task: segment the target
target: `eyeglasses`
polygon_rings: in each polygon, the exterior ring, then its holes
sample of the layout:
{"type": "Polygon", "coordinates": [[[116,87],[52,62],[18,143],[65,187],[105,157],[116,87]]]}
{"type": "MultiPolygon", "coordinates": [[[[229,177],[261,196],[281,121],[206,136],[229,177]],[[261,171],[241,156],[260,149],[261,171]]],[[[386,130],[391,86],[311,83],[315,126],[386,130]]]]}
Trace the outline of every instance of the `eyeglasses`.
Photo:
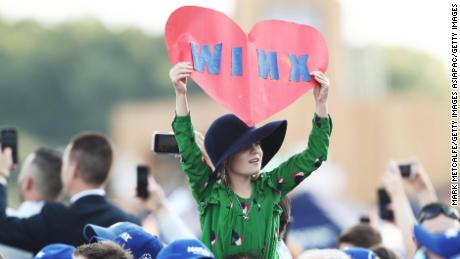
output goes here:
{"type": "Polygon", "coordinates": [[[437,203],[433,204],[431,204],[424,207],[422,209],[419,214],[417,218],[418,222],[421,223],[426,220],[431,219],[438,216],[438,215],[442,214],[450,218],[460,221],[460,217],[458,211],[455,209],[445,205],[437,203]]]}

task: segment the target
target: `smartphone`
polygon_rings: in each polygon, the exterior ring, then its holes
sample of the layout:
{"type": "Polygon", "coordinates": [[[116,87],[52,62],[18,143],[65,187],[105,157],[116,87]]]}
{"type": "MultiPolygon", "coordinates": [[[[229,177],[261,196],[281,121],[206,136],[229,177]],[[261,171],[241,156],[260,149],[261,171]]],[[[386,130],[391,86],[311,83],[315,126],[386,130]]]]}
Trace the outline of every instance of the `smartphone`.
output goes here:
{"type": "Polygon", "coordinates": [[[179,154],[179,149],[176,140],[175,135],[171,132],[154,132],[152,136],[152,138],[151,151],[156,154],[179,154]]]}
{"type": "Polygon", "coordinates": [[[391,203],[391,199],[387,192],[384,188],[379,188],[377,191],[378,205],[379,211],[379,215],[381,219],[389,221],[394,221],[394,214],[393,210],[390,209],[389,206],[391,203]]]}
{"type": "Polygon", "coordinates": [[[136,192],[136,196],[140,198],[145,199],[149,197],[148,186],[149,167],[144,165],[138,165],[137,168],[137,181],[136,192]]]}
{"type": "Polygon", "coordinates": [[[0,139],[1,147],[2,151],[6,148],[8,147],[12,149],[12,153],[13,163],[16,164],[18,163],[18,157],[17,136],[17,132],[16,128],[6,128],[1,130],[0,135],[0,139]]]}
{"type": "Polygon", "coordinates": [[[412,179],[415,178],[415,172],[414,172],[412,164],[401,164],[398,166],[402,177],[404,178],[408,178],[412,179]]]}

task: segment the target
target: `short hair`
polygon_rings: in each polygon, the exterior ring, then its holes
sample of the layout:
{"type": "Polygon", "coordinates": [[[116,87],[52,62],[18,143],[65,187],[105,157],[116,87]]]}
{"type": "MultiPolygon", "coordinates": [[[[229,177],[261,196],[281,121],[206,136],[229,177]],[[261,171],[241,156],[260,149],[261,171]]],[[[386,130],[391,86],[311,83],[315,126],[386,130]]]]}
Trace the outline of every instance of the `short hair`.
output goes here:
{"type": "Polygon", "coordinates": [[[287,233],[287,229],[290,222],[291,214],[291,202],[287,195],[279,202],[279,204],[283,210],[280,216],[279,229],[279,235],[281,240],[286,241],[287,233]]]}
{"type": "Polygon", "coordinates": [[[340,250],[336,249],[314,249],[310,250],[307,250],[302,253],[297,259],[319,259],[317,258],[326,259],[349,259],[351,258],[347,254],[340,250]]]}
{"type": "Polygon", "coordinates": [[[373,251],[373,252],[377,254],[377,256],[381,259],[400,259],[400,257],[392,250],[388,248],[381,245],[377,245],[379,246],[374,246],[369,249],[373,251]]]}
{"type": "Polygon", "coordinates": [[[362,223],[349,228],[342,232],[338,239],[338,244],[343,243],[349,243],[357,247],[368,248],[381,244],[382,240],[382,237],[378,230],[377,230],[368,224],[362,223]]]}
{"type": "Polygon", "coordinates": [[[91,132],[86,132],[79,134],[73,138],[70,143],[71,147],[70,152],[70,159],[76,162],[84,182],[88,184],[100,185],[104,183],[108,177],[112,162],[113,154],[111,145],[108,139],[104,136],[100,134],[91,132]]]}
{"type": "Polygon", "coordinates": [[[114,242],[106,240],[107,241],[103,241],[94,243],[86,244],[77,247],[72,256],[80,256],[86,259],[133,259],[133,256],[130,251],[124,250],[121,246],[114,242]]]}
{"type": "Polygon", "coordinates": [[[260,259],[263,258],[255,254],[251,253],[237,253],[239,254],[230,255],[223,258],[224,259],[260,259]]]}
{"type": "Polygon", "coordinates": [[[54,200],[58,197],[60,193],[62,188],[62,184],[60,176],[62,164],[62,153],[56,150],[48,148],[43,147],[38,149],[34,152],[34,156],[31,162],[35,169],[31,175],[30,175],[33,179],[38,192],[45,200],[54,200]]]}

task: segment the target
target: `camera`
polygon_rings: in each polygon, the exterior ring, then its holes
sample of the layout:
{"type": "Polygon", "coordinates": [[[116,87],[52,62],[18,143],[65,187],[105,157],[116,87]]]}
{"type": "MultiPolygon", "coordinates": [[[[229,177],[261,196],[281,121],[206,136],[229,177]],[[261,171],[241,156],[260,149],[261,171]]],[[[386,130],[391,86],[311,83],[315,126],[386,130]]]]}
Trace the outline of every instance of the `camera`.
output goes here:
{"type": "Polygon", "coordinates": [[[13,163],[16,164],[18,163],[18,159],[17,134],[17,130],[18,129],[10,127],[12,128],[5,128],[0,131],[0,140],[2,152],[5,148],[11,148],[12,152],[13,163]]]}
{"type": "Polygon", "coordinates": [[[179,149],[176,140],[175,135],[171,132],[159,132],[157,131],[152,134],[151,152],[155,154],[179,154],[179,149]]]}

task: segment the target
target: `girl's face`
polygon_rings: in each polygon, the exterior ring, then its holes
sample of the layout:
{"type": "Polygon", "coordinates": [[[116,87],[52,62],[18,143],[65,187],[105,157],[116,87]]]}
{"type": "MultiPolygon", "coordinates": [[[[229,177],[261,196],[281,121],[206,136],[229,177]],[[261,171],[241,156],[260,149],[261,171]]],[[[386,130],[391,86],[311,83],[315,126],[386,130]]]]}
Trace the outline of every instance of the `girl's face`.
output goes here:
{"type": "Polygon", "coordinates": [[[249,176],[254,174],[258,174],[260,172],[261,168],[263,153],[262,148],[261,150],[260,142],[256,142],[234,154],[229,161],[229,168],[231,172],[236,174],[249,176]]]}

